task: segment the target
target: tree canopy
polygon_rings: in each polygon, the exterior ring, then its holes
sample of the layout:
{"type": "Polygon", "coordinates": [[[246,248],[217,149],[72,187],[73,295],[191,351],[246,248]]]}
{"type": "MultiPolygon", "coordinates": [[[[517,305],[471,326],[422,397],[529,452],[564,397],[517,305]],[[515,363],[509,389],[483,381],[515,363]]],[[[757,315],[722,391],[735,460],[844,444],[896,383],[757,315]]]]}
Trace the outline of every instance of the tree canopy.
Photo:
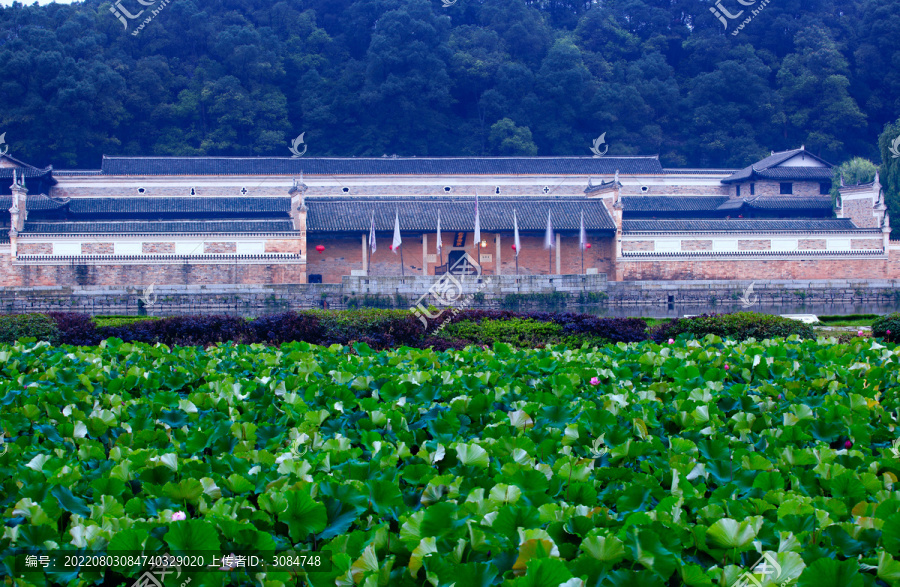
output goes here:
{"type": "MultiPolygon", "coordinates": [[[[76,4],[0,8],[0,127],[13,154],[34,164],[81,168],[98,168],[102,155],[179,155],[288,156],[291,141],[303,132],[308,156],[590,155],[591,142],[604,132],[609,155],[660,155],[665,166],[742,167],[770,152],[801,146],[836,164],[856,156],[881,161],[886,151],[877,136],[900,112],[900,4],[894,0],[783,0],[769,3],[735,36],[736,19],[726,29],[710,11],[710,0],[457,0],[448,6],[439,0],[174,0],[137,31],[154,7],[126,0],[116,4],[142,16],[123,27],[107,0],[89,0],[76,4]]],[[[737,13],[738,3],[722,3],[737,13]]]]}

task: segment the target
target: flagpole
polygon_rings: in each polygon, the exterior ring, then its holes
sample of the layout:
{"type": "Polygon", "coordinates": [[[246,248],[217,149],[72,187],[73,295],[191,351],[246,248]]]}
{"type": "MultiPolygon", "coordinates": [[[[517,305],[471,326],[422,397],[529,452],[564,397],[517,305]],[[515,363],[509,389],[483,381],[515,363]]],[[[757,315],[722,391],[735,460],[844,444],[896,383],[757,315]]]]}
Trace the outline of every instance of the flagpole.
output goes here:
{"type": "Polygon", "coordinates": [[[400,249],[401,267],[401,275],[405,277],[405,269],[403,259],[402,246],[402,242],[401,244],[398,248],[400,249]]]}
{"type": "Polygon", "coordinates": [[[584,228],[583,209],[581,212],[581,225],[580,240],[581,256],[582,275],[584,275],[584,236],[585,236],[584,232],[584,228]]]}

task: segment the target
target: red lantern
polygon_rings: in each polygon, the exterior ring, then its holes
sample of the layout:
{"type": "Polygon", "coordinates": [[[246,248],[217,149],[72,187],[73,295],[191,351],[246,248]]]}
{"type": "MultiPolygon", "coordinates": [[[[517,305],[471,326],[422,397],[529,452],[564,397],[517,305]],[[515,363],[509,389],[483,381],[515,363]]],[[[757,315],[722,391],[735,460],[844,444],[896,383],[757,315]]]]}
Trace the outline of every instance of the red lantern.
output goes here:
{"type": "Polygon", "coordinates": [[[590,249],[592,245],[590,243],[586,243],[585,247],[588,249],[590,249]]]}
{"type": "Polygon", "coordinates": [[[511,249],[514,250],[516,250],[516,246],[514,243],[512,246],[511,244],[511,249]]]}
{"type": "Polygon", "coordinates": [[[325,250],[325,247],[323,245],[319,245],[315,247],[318,252],[321,253],[325,250]]]}

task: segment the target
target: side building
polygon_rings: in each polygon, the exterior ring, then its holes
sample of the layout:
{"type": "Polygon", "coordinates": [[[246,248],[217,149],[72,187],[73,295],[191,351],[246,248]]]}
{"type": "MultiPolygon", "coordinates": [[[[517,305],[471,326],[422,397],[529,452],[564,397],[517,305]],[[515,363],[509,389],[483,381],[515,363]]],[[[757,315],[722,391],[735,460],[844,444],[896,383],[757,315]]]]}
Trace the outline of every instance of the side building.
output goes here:
{"type": "Polygon", "coordinates": [[[609,280],[882,278],[898,277],[897,250],[891,259],[890,229],[880,183],[843,187],[837,203],[830,197],[832,166],[801,148],[772,155],[742,170],[663,169],[657,157],[259,158],[193,157],[105,157],[100,170],[81,171],[34,167],[9,155],[0,156],[0,197],[2,238],[0,242],[0,283],[4,286],[198,284],[265,284],[338,283],[348,275],[388,276],[441,274],[468,253],[490,275],[605,274],[609,280]],[[399,251],[390,250],[397,217],[403,242],[399,251]],[[474,241],[475,194],[479,202],[480,238],[474,241]],[[545,248],[548,220],[552,227],[551,249],[545,248]],[[583,249],[579,238],[582,220],[588,243],[583,249]],[[519,230],[521,250],[513,249],[515,227],[519,230]],[[441,248],[436,247],[438,217],[441,225],[441,248]],[[373,223],[376,242],[369,242],[373,223]]]}

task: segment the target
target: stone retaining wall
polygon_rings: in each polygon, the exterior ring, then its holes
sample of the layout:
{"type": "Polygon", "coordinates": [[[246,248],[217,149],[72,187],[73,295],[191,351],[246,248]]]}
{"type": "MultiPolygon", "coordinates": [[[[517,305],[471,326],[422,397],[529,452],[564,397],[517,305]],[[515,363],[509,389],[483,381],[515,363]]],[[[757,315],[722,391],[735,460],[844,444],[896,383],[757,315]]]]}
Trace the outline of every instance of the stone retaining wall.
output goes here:
{"type": "Polygon", "coordinates": [[[743,281],[659,281],[608,282],[604,274],[597,275],[527,276],[487,276],[441,281],[434,277],[344,277],[342,284],[258,285],[155,286],[151,293],[141,289],[110,286],[94,287],[62,287],[0,288],[0,313],[72,311],[106,315],[173,315],[197,313],[209,314],[216,313],[256,316],[296,309],[320,308],[341,309],[377,304],[408,308],[421,300],[424,306],[447,307],[440,299],[474,308],[497,309],[515,293],[521,309],[544,309],[550,300],[558,306],[590,302],[619,307],[681,305],[738,304],[751,282],[754,286],[747,299],[755,305],[812,304],[850,305],[869,304],[893,304],[900,301],[900,280],[794,280],[759,282],[743,281]]]}

